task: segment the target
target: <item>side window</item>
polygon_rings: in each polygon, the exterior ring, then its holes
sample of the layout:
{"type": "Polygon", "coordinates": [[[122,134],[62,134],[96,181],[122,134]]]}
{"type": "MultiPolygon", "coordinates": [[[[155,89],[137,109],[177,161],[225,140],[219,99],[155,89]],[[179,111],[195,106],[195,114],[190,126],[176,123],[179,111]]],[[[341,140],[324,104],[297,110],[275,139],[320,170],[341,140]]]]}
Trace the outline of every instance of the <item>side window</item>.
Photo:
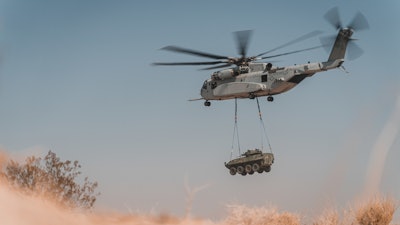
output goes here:
{"type": "Polygon", "coordinates": [[[214,89],[217,87],[217,83],[215,81],[211,83],[211,88],[214,89]]]}
{"type": "Polygon", "coordinates": [[[267,82],[268,80],[268,75],[262,75],[261,78],[261,82],[267,82]]]}

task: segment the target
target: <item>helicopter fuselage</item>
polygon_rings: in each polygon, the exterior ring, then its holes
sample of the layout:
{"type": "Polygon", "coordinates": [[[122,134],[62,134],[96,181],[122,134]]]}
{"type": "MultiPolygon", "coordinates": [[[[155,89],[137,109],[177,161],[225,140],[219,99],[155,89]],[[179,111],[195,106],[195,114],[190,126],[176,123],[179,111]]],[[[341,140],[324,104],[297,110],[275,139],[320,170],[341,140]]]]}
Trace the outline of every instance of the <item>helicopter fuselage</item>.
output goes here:
{"type": "MultiPolygon", "coordinates": [[[[252,98],[264,96],[270,96],[278,94],[288,91],[293,88],[307,77],[310,77],[316,73],[339,67],[343,62],[342,58],[337,60],[319,63],[310,63],[284,67],[274,67],[269,63],[249,63],[245,66],[241,66],[231,69],[227,69],[219,71],[213,73],[210,78],[205,81],[201,89],[201,97],[207,101],[210,100],[224,100],[238,98],[252,98]]],[[[271,96],[268,101],[274,100],[271,96]]]]}

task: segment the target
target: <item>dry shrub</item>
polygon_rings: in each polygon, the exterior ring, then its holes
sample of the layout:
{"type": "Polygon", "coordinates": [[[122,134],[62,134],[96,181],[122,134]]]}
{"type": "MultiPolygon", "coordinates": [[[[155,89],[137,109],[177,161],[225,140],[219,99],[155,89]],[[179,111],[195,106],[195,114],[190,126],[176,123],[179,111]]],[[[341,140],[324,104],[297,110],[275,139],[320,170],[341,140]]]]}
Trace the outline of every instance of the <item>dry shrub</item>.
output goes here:
{"type": "Polygon", "coordinates": [[[285,212],[280,212],[274,207],[260,207],[254,208],[242,205],[229,205],[228,208],[228,215],[223,224],[230,225],[270,225],[268,224],[275,225],[300,225],[300,219],[299,215],[291,213],[285,212]]]}
{"type": "Polygon", "coordinates": [[[335,210],[325,210],[317,219],[313,224],[314,225],[337,225],[341,224],[339,220],[339,215],[337,211],[335,210]]]}
{"type": "Polygon", "coordinates": [[[0,155],[0,181],[2,180],[14,190],[18,190],[22,193],[33,196],[42,196],[47,199],[50,198],[61,205],[70,208],[74,208],[91,209],[93,206],[99,193],[94,192],[98,185],[97,182],[90,182],[87,176],[81,182],[79,179],[81,174],[80,170],[81,166],[77,160],[73,161],[62,161],[54,152],[50,151],[44,158],[33,156],[27,157],[24,164],[13,160],[9,160],[4,164],[5,156],[0,155]]]}
{"type": "Polygon", "coordinates": [[[354,215],[357,223],[361,225],[389,225],[392,220],[397,206],[396,202],[393,198],[383,197],[376,196],[363,205],[362,204],[358,209],[354,210],[354,215]]]}
{"type": "MultiPolygon", "coordinates": [[[[1,148],[0,151],[0,170],[1,172],[2,171],[4,166],[6,163],[8,159],[6,154],[5,153],[1,151],[1,148]]],[[[3,183],[1,182],[5,182],[2,180],[6,178],[2,175],[2,174],[0,171],[0,185],[3,183]]]]}

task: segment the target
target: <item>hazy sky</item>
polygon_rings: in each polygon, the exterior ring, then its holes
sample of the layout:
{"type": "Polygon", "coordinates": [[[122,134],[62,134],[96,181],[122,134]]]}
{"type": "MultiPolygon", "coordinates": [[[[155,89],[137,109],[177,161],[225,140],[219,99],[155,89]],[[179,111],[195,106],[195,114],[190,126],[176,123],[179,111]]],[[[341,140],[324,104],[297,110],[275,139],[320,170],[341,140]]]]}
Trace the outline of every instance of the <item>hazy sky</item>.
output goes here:
{"type": "MultiPolygon", "coordinates": [[[[77,159],[82,163],[84,174],[99,182],[101,194],[96,207],[136,212],[167,212],[182,215],[185,209],[185,178],[192,188],[208,184],[208,188],[197,193],[193,206],[193,215],[217,218],[224,214],[226,204],[243,203],[252,206],[271,204],[285,210],[303,212],[314,212],[328,203],[343,206],[359,196],[364,189],[371,153],[382,131],[394,113],[396,100],[400,96],[398,67],[400,55],[400,4],[398,0],[376,1],[131,1],[79,0],[57,1],[45,0],[0,0],[0,147],[13,155],[44,154],[50,149],[64,159],[77,159]],[[223,163],[230,158],[234,118],[234,101],[213,102],[210,108],[203,107],[203,102],[187,102],[191,98],[198,98],[201,85],[213,71],[198,71],[196,67],[152,67],[151,63],[157,61],[192,61],[205,59],[157,50],[167,45],[176,45],[223,55],[237,56],[232,31],[254,29],[248,55],[255,55],[273,48],[313,30],[325,31],[323,35],[333,35],[337,32],[323,19],[323,15],[334,6],[339,6],[344,25],[349,23],[357,11],[361,11],[368,19],[371,29],[354,33],[358,45],[366,52],[361,58],[343,63],[350,75],[338,70],[321,73],[305,80],[289,92],[277,96],[272,104],[260,98],[265,123],[276,159],[270,173],[243,177],[230,175],[223,163]]],[[[252,100],[239,100],[239,130],[242,149],[261,147],[260,132],[256,102],[252,100]]],[[[388,144],[388,151],[380,187],[381,191],[400,199],[400,181],[399,177],[400,139],[397,132],[388,144]]],[[[327,60],[328,54],[322,49],[279,58],[276,64],[280,66],[327,60]]],[[[288,51],[315,46],[320,39],[316,37],[281,50],[288,51]]]]}

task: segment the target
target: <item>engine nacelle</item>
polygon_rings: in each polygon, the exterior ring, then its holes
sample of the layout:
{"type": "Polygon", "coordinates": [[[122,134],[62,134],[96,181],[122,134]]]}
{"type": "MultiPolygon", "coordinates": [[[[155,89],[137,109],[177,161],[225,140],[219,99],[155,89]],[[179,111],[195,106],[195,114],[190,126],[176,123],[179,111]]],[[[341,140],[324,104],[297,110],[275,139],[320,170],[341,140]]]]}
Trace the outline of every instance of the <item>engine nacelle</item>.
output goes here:
{"type": "Polygon", "coordinates": [[[215,72],[211,75],[211,78],[214,80],[222,80],[230,78],[235,77],[237,74],[234,69],[228,69],[224,70],[215,72]]]}

